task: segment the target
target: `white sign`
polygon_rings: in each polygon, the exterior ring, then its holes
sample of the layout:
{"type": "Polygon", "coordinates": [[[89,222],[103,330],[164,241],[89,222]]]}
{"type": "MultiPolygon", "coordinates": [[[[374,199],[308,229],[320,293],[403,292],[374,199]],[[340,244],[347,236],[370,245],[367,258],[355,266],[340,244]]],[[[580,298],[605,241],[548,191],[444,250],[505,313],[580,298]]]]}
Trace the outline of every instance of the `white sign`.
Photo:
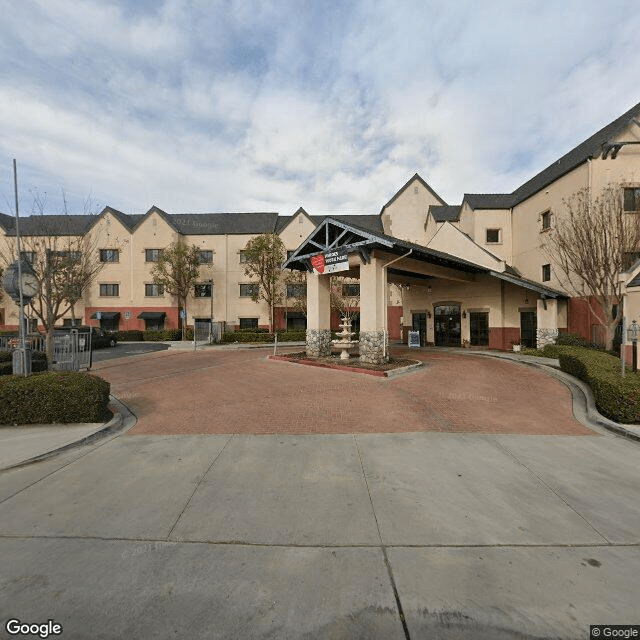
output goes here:
{"type": "Polygon", "coordinates": [[[186,316],[186,311],[183,309],[181,309],[180,312],[180,318],[183,318],[183,320],[186,316]]]}
{"type": "Polygon", "coordinates": [[[131,318],[131,312],[129,311],[125,311],[124,313],[124,317],[127,321],[128,320],[131,318]]]}
{"type": "Polygon", "coordinates": [[[320,274],[326,274],[341,271],[345,271],[349,269],[348,258],[348,253],[346,249],[342,248],[319,254],[311,258],[311,263],[314,269],[314,272],[320,274]]]}
{"type": "Polygon", "coordinates": [[[98,311],[96,314],[96,319],[99,320],[100,320],[102,316],[101,312],[98,311]]]}
{"type": "Polygon", "coordinates": [[[408,331],[408,346],[411,348],[420,347],[420,331],[408,331]]]}

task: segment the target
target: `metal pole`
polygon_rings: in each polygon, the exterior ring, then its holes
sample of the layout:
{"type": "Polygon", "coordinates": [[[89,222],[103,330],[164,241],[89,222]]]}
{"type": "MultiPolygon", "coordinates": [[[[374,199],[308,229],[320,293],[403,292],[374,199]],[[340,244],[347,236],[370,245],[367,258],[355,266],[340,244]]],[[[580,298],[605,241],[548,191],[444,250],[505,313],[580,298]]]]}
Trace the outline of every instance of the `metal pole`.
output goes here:
{"type": "Polygon", "coordinates": [[[635,373],[637,372],[637,359],[638,361],[637,352],[637,336],[636,338],[634,333],[634,337],[632,343],[632,372],[635,373]]]}
{"type": "MultiPolygon", "coordinates": [[[[626,317],[624,314],[622,318],[621,347],[621,376],[625,378],[626,372],[626,317]]],[[[624,312],[624,301],[623,303],[623,314],[624,312]]]]}
{"type": "Polygon", "coordinates": [[[26,347],[24,331],[24,304],[22,288],[22,276],[21,249],[19,225],[19,206],[17,182],[17,167],[16,160],[14,157],[13,161],[14,183],[15,206],[16,216],[16,237],[18,268],[19,307],[19,335],[20,353],[22,372],[23,377],[27,377],[26,347]]]}
{"type": "Polygon", "coordinates": [[[210,319],[209,340],[209,344],[213,343],[213,281],[210,277],[209,281],[210,287],[210,319]]]}

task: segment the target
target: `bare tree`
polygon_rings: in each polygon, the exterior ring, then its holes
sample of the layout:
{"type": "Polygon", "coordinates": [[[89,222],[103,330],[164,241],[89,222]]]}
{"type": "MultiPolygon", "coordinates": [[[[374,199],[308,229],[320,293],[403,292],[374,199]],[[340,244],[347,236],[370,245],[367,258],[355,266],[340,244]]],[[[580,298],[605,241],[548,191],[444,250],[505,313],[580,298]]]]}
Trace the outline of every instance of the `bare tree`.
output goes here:
{"type": "Polygon", "coordinates": [[[269,323],[270,331],[274,331],[274,319],[275,307],[283,301],[283,273],[281,267],[286,255],[285,247],[280,237],[273,233],[263,233],[248,242],[244,251],[245,261],[245,275],[257,279],[258,288],[254,288],[252,299],[256,302],[263,300],[269,306],[269,323]]]}
{"type": "Polygon", "coordinates": [[[631,255],[640,250],[640,214],[626,211],[623,204],[623,187],[618,184],[610,184],[594,197],[589,188],[581,189],[564,201],[564,208],[558,215],[542,246],[554,268],[556,276],[566,291],[586,301],[593,316],[604,328],[606,333],[606,349],[612,349],[615,328],[618,321],[614,314],[614,306],[621,300],[621,284],[617,275],[627,267],[631,255]]]}
{"type": "MultiPolygon", "coordinates": [[[[49,361],[53,359],[53,332],[55,323],[70,311],[75,317],[74,306],[82,297],[102,267],[97,248],[97,240],[90,230],[77,227],[78,220],[73,220],[66,212],[66,199],[63,192],[65,203],[65,215],[45,216],[46,204],[46,196],[34,191],[33,196],[32,215],[35,219],[28,234],[21,237],[21,257],[30,263],[39,286],[38,294],[32,298],[28,307],[44,328],[46,335],[46,350],[49,361]]],[[[8,238],[8,254],[0,256],[6,265],[18,259],[15,238],[8,238]]],[[[85,203],[85,215],[91,215],[86,211],[91,205],[89,198],[85,203]]]]}
{"type": "Polygon", "coordinates": [[[330,283],[330,303],[331,309],[337,312],[341,318],[352,320],[357,313],[360,305],[359,278],[344,276],[331,276],[330,283]]]}
{"type": "Polygon", "coordinates": [[[306,271],[291,270],[285,275],[284,280],[287,291],[287,307],[291,307],[293,311],[301,314],[306,318],[307,308],[307,280],[306,271]]]}
{"type": "MultiPolygon", "coordinates": [[[[180,239],[168,247],[163,249],[153,267],[151,273],[154,283],[162,287],[164,291],[177,298],[179,307],[186,310],[186,301],[199,278],[200,264],[199,248],[194,245],[188,246],[180,239]]],[[[182,321],[182,339],[185,339],[186,322],[182,321]]]]}

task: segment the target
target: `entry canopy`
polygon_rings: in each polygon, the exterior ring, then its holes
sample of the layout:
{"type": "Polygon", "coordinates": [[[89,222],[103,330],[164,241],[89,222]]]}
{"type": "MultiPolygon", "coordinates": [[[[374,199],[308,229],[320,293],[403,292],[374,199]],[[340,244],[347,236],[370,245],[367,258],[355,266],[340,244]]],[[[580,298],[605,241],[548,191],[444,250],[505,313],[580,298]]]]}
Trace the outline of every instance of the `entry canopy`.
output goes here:
{"type": "MultiPolygon", "coordinates": [[[[504,273],[500,273],[450,254],[356,226],[328,216],[302,243],[282,265],[283,269],[313,272],[311,258],[321,253],[342,249],[350,253],[358,253],[366,264],[370,261],[371,252],[376,249],[392,255],[404,256],[410,252],[410,260],[435,265],[468,274],[487,274],[533,291],[547,298],[568,298],[566,294],[535,282],[520,277],[515,269],[508,267],[504,273]]],[[[404,263],[396,263],[389,273],[400,277],[425,278],[404,263]]]]}
{"type": "Polygon", "coordinates": [[[162,319],[166,316],[166,312],[145,312],[147,311],[141,313],[137,316],[139,320],[140,319],[158,320],[162,319]]]}
{"type": "Polygon", "coordinates": [[[94,313],[89,317],[92,319],[96,319],[97,317],[97,313],[101,313],[101,319],[109,320],[118,319],[120,316],[120,312],[99,311],[101,312],[98,312],[94,313]]]}

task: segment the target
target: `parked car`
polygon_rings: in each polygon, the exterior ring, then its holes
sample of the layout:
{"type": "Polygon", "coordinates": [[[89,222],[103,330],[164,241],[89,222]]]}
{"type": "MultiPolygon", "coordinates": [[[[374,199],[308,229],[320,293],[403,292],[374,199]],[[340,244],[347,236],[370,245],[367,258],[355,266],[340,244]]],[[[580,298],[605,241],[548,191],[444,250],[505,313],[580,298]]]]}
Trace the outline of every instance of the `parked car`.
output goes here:
{"type": "MultiPolygon", "coordinates": [[[[111,333],[99,328],[91,328],[92,334],[92,349],[96,349],[108,347],[115,347],[117,344],[117,336],[115,333],[111,333]]],[[[73,328],[78,329],[80,333],[87,332],[91,327],[83,326],[70,327],[64,326],[66,327],[56,327],[55,332],[64,331],[69,331],[73,328]]]]}
{"type": "Polygon", "coordinates": [[[92,338],[92,349],[96,349],[106,347],[116,347],[117,343],[117,336],[113,333],[107,332],[101,329],[93,329],[92,338]]]}

